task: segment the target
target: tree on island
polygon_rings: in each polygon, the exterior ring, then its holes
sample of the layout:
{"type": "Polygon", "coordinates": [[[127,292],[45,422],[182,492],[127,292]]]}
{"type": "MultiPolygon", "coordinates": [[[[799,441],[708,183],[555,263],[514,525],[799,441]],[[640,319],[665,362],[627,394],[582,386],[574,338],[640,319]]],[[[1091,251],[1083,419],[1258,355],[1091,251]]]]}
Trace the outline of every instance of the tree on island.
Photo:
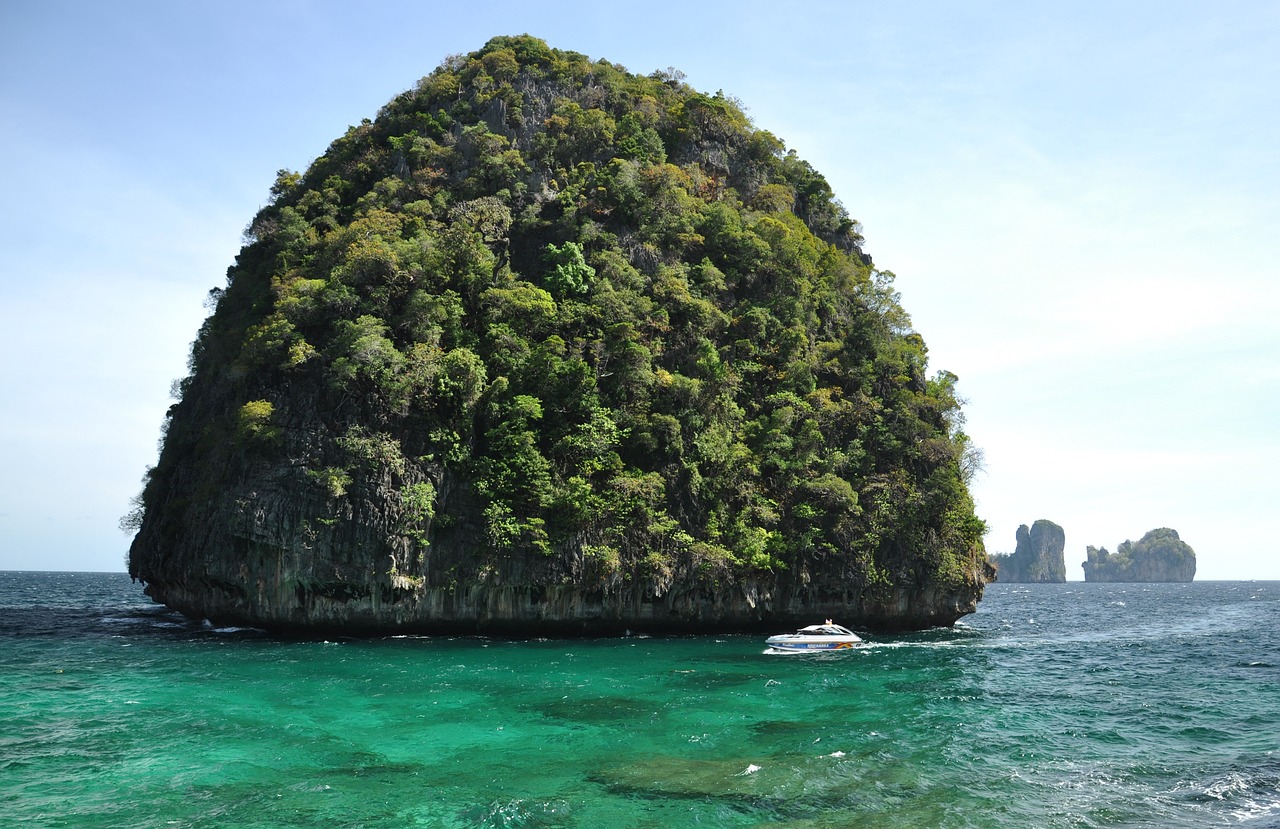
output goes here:
{"type": "Polygon", "coordinates": [[[1082,564],[1086,582],[1192,582],[1196,568],[1196,562],[1194,550],[1181,539],[1175,529],[1159,528],[1148,532],[1136,543],[1127,540],[1121,543],[1114,554],[1103,548],[1087,547],[1087,560],[1082,564]]]}
{"type": "Polygon", "coordinates": [[[1063,528],[1050,520],[1040,519],[1035,522],[1030,529],[1024,524],[1017,529],[1015,553],[1009,554],[996,554],[991,557],[991,563],[996,567],[998,581],[1019,583],[1034,582],[1062,583],[1066,581],[1065,572],[1065,534],[1063,528]]]}

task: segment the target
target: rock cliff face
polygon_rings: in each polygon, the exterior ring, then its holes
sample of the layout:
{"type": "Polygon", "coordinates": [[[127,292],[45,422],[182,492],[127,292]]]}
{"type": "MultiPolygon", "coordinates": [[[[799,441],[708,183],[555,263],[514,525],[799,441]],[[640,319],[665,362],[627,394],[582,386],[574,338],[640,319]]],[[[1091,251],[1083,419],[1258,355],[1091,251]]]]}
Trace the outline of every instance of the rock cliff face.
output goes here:
{"type": "Polygon", "coordinates": [[[1043,582],[1058,583],[1065,582],[1065,533],[1061,527],[1047,519],[1036,520],[1030,529],[1025,525],[1021,525],[1016,532],[1016,548],[1013,554],[997,554],[991,558],[997,570],[997,580],[1004,582],[1043,582]]]}
{"type": "Polygon", "coordinates": [[[1148,532],[1136,544],[1128,540],[1121,543],[1114,554],[1103,548],[1087,547],[1087,560],[1082,564],[1086,582],[1192,582],[1196,569],[1195,551],[1172,529],[1160,528],[1148,532]]]}
{"type": "Polygon", "coordinates": [[[990,574],[966,481],[967,443],[950,373],[926,377],[926,351],[891,287],[892,274],[874,269],[853,223],[819,175],[722,95],[701,95],[667,72],[645,77],[519,36],[451,60],[337,141],[303,174],[282,171],[192,348],[191,370],[169,415],[161,454],[144,487],[129,567],[153,598],[194,617],[290,632],[489,631],[516,634],[753,629],[829,617],[876,629],[945,625],[974,610],[990,574]]]}

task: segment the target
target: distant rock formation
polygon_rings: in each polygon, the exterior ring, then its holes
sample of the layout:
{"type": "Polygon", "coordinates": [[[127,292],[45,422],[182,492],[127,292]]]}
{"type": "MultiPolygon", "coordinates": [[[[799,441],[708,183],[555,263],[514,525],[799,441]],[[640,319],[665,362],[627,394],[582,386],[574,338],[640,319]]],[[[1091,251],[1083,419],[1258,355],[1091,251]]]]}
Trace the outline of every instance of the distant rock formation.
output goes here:
{"type": "Polygon", "coordinates": [[[1128,540],[1121,543],[1114,554],[1103,548],[1087,547],[1087,560],[1082,564],[1086,582],[1192,582],[1197,568],[1194,550],[1181,539],[1175,529],[1159,528],[1147,532],[1136,544],[1128,540]]]}
{"type": "Polygon", "coordinates": [[[1016,534],[1017,545],[1014,554],[996,554],[990,558],[997,569],[997,580],[1003,582],[1026,583],[1062,583],[1066,581],[1064,552],[1065,544],[1065,534],[1063,528],[1048,519],[1036,520],[1030,529],[1024,524],[1019,527],[1016,534]]]}

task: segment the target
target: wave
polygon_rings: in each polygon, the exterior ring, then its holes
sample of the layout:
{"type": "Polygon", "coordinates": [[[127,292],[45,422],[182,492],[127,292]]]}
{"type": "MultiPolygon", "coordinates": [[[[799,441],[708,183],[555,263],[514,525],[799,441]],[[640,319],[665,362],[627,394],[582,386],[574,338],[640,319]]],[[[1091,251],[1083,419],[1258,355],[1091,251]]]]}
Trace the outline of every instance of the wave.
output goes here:
{"type": "Polygon", "coordinates": [[[1200,782],[1179,786],[1178,793],[1190,802],[1230,816],[1233,820],[1261,828],[1280,825],[1274,818],[1280,818],[1280,764],[1274,760],[1255,767],[1234,767],[1200,782]]]}

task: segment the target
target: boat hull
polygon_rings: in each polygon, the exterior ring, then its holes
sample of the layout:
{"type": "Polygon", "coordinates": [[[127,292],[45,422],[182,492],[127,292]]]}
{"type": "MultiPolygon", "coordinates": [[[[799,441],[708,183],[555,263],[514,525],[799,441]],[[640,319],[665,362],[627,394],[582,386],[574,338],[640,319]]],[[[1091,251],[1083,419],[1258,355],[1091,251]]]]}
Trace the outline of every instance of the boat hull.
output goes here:
{"type": "Polygon", "coordinates": [[[811,651],[821,651],[840,650],[853,648],[856,643],[851,641],[833,642],[782,642],[770,640],[766,640],[766,644],[775,650],[800,652],[811,651]]]}

